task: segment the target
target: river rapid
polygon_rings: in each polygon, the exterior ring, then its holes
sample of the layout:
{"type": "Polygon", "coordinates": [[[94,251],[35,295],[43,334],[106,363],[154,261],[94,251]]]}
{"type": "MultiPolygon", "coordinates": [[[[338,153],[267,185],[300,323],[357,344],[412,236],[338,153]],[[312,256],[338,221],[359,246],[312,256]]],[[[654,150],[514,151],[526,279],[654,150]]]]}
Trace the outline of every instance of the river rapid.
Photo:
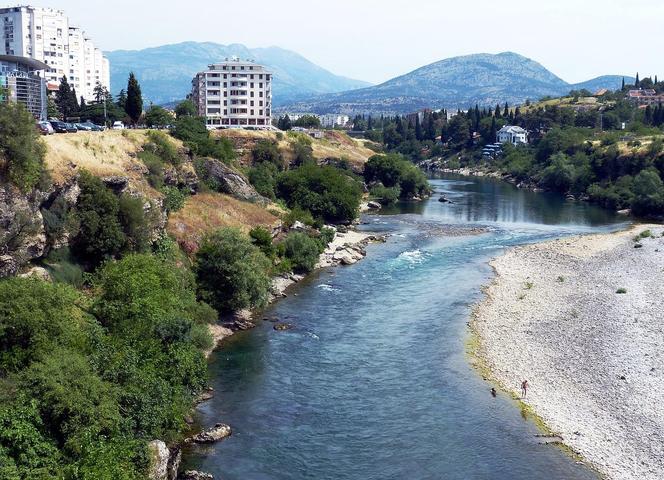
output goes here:
{"type": "Polygon", "coordinates": [[[368,246],[368,258],[353,266],[325,269],[313,274],[263,314],[297,325],[293,331],[276,332],[269,321],[232,337],[211,357],[211,381],[216,397],[198,408],[201,428],[222,422],[232,425],[233,437],[210,447],[189,447],[184,451],[183,467],[212,473],[215,479],[235,480],[290,479],[432,479],[553,480],[596,479],[598,475],[554,446],[540,444],[536,425],[523,416],[517,404],[500,392],[495,399],[490,393],[491,388],[470,365],[466,350],[469,334],[467,324],[473,304],[482,299],[481,286],[490,282],[493,274],[487,262],[510,246],[584,233],[615,230],[624,226],[628,220],[587,204],[568,202],[558,196],[519,190],[495,179],[448,177],[431,181],[437,192],[428,202],[398,205],[378,215],[364,216],[362,230],[391,234],[387,243],[368,246]],[[453,203],[437,202],[443,192],[453,203]]]}

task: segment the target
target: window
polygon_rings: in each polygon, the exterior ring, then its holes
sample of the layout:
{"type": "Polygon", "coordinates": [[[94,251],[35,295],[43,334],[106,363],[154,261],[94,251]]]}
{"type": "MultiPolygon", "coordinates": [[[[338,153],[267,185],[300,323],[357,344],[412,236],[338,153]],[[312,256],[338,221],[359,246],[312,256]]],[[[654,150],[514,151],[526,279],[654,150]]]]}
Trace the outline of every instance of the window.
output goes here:
{"type": "Polygon", "coordinates": [[[263,106],[263,102],[261,99],[259,102],[259,106],[263,107],[261,106],[263,106]]]}
{"type": "Polygon", "coordinates": [[[259,115],[262,116],[263,114],[263,110],[259,110],[259,115]]]}
{"type": "Polygon", "coordinates": [[[250,88],[254,88],[254,84],[253,81],[250,85],[250,88]]]}
{"type": "Polygon", "coordinates": [[[254,104],[254,101],[252,101],[254,100],[250,101],[250,106],[252,106],[253,108],[254,104]]]}
{"type": "Polygon", "coordinates": [[[252,108],[251,113],[252,117],[254,115],[254,111],[252,108]]]}

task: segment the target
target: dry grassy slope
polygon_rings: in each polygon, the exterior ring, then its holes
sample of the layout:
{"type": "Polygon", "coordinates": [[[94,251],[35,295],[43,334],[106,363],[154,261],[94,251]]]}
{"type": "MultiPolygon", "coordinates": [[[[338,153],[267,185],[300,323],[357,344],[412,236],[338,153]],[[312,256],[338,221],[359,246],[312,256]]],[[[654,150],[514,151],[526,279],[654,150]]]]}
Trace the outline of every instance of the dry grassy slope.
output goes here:
{"type": "Polygon", "coordinates": [[[231,196],[214,193],[202,193],[189,197],[184,208],[170,216],[167,228],[168,231],[188,253],[196,250],[203,236],[207,233],[223,227],[231,227],[238,228],[246,232],[256,226],[264,226],[270,229],[279,225],[279,209],[275,206],[266,207],[253,203],[241,201],[231,196]]]}
{"type": "MultiPolygon", "coordinates": [[[[61,185],[76,175],[78,171],[84,169],[97,176],[125,176],[129,178],[132,190],[140,192],[148,198],[154,198],[162,195],[150,187],[145,176],[147,169],[136,156],[147,141],[145,130],[124,130],[126,131],[81,132],[74,134],[60,134],[43,137],[47,148],[46,163],[55,184],[61,185]]],[[[192,195],[182,210],[171,215],[167,228],[182,246],[197,245],[204,234],[220,227],[231,226],[246,231],[257,225],[273,226],[278,223],[279,208],[274,205],[266,207],[236,199],[230,196],[214,193],[192,195]]],[[[171,139],[178,147],[182,147],[182,143],[175,139],[171,139]]]]}
{"type": "MultiPolygon", "coordinates": [[[[129,177],[131,188],[151,197],[157,194],[148,184],[144,176],[147,170],[144,164],[135,157],[146,141],[146,130],[134,130],[116,131],[110,130],[103,132],[82,132],[67,134],[59,134],[43,137],[47,148],[46,163],[54,182],[58,184],[62,184],[76,175],[77,171],[84,169],[97,176],[111,176],[116,175],[129,177]]],[[[181,142],[171,139],[178,147],[182,147],[181,142]]]]}
{"type": "MultiPolygon", "coordinates": [[[[353,139],[341,131],[324,131],[324,139],[312,139],[312,146],[314,155],[317,160],[323,160],[329,158],[347,159],[353,166],[360,168],[375,153],[364,144],[368,142],[353,139]]],[[[256,142],[262,139],[268,139],[277,141],[277,132],[236,130],[219,130],[216,134],[230,139],[238,151],[241,163],[247,166],[251,164],[251,151],[256,142]]],[[[286,160],[292,159],[293,155],[291,144],[294,138],[287,134],[283,134],[282,140],[278,141],[279,148],[286,160]]]]}

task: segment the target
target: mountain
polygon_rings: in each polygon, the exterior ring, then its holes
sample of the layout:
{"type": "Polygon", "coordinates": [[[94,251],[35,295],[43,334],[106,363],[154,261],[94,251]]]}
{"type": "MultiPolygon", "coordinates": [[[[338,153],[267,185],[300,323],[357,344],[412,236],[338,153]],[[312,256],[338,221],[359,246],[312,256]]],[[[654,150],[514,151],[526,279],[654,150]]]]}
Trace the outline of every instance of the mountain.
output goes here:
{"type": "Polygon", "coordinates": [[[542,97],[563,95],[575,88],[587,88],[591,90],[602,88],[618,88],[620,84],[615,85],[615,76],[601,77],[577,86],[567,83],[533,60],[512,52],[496,54],[477,54],[446,59],[420,68],[379,85],[350,91],[316,96],[286,106],[281,109],[294,112],[337,113],[374,113],[399,114],[412,112],[425,108],[465,109],[470,105],[478,104],[484,106],[508,103],[512,105],[524,103],[527,99],[536,100],[542,97]]]}
{"type": "Polygon", "coordinates": [[[198,72],[206,69],[208,64],[221,61],[228,57],[237,56],[243,59],[251,59],[270,68],[274,72],[273,99],[275,106],[318,94],[350,90],[368,86],[369,83],[336,75],[316,65],[297,53],[276,47],[250,49],[240,44],[223,45],[214,43],[185,42],[140,50],[118,50],[105,53],[111,64],[111,89],[116,94],[125,87],[130,70],[134,72],[141,85],[143,94],[146,100],[159,104],[167,103],[183,99],[190,91],[192,78],[198,72]]]}
{"type": "Polygon", "coordinates": [[[583,82],[572,85],[573,89],[578,90],[585,89],[591,92],[595,92],[603,89],[616,90],[622,88],[622,80],[624,79],[627,84],[633,84],[635,80],[635,77],[615,75],[605,75],[583,82]]]}

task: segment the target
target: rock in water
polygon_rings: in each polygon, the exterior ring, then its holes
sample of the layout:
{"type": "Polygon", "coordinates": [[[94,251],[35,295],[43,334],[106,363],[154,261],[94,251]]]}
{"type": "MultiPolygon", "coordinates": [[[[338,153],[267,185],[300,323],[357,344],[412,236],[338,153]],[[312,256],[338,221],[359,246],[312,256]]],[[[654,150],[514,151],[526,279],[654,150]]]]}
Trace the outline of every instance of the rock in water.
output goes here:
{"type": "Polygon", "coordinates": [[[230,426],[222,423],[217,423],[215,426],[200,433],[192,437],[192,441],[196,443],[214,443],[224,439],[231,435],[232,431],[230,426]]]}
{"type": "Polygon", "coordinates": [[[367,204],[368,208],[374,210],[379,210],[383,207],[382,206],[379,202],[373,201],[369,201],[367,204]]]}
{"type": "Polygon", "coordinates": [[[179,477],[183,480],[215,480],[212,474],[191,470],[193,471],[186,471],[179,477]]]}
{"type": "Polygon", "coordinates": [[[274,330],[279,331],[285,331],[290,330],[294,328],[294,325],[284,322],[279,322],[274,325],[274,330]]]}

